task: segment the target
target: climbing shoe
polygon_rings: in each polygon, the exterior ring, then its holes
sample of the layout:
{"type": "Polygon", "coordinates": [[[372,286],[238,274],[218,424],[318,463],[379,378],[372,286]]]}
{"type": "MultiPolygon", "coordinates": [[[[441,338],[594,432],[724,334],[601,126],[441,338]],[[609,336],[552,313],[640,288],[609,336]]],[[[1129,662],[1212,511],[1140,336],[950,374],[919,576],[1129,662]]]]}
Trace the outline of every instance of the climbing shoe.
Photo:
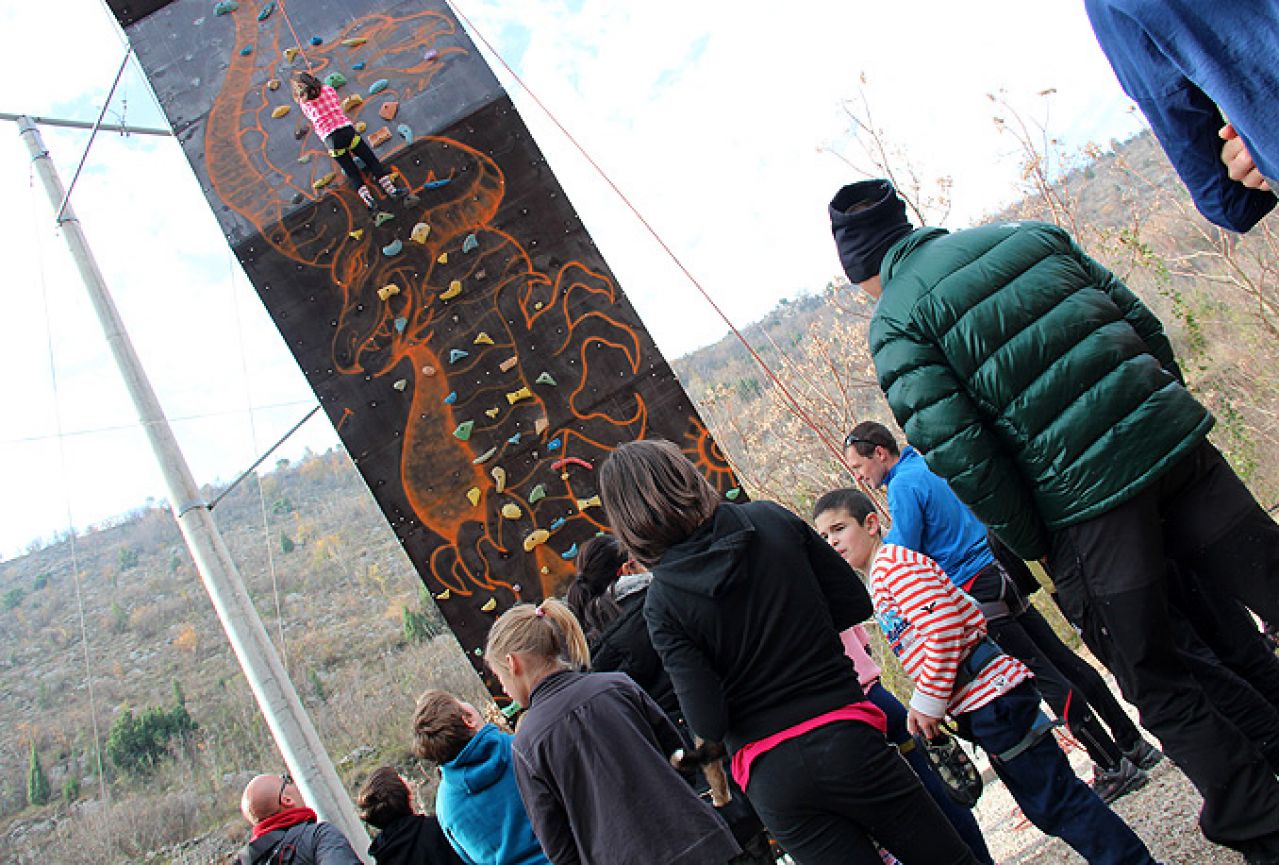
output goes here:
{"type": "Polygon", "coordinates": [[[357,191],[357,193],[368,209],[373,210],[377,207],[372,191],[365,185],[361,185],[357,191]]]}
{"type": "Polygon", "coordinates": [[[1133,763],[1139,769],[1148,771],[1160,763],[1164,757],[1163,753],[1145,740],[1140,740],[1131,749],[1122,749],[1123,756],[1133,763]]]}
{"type": "Polygon", "coordinates": [[[1093,767],[1094,775],[1091,785],[1094,791],[1105,803],[1110,804],[1119,798],[1144,786],[1149,781],[1148,774],[1124,757],[1115,768],[1107,770],[1094,763],[1093,767]]]}
{"type": "Polygon", "coordinates": [[[378,182],[384,192],[389,196],[393,198],[397,198],[401,195],[401,191],[395,183],[391,175],[388,174],[378,178],[378,182]]]}
{"type": "Polygon", "coordinates": [[[944,734],[930,740],[920,735],[913,736],[914,746],[922,751],[942,782],[948,795],[955,803],[967,808],[974,808],[984,788],[981,775],[956,737],[944,734]]]}

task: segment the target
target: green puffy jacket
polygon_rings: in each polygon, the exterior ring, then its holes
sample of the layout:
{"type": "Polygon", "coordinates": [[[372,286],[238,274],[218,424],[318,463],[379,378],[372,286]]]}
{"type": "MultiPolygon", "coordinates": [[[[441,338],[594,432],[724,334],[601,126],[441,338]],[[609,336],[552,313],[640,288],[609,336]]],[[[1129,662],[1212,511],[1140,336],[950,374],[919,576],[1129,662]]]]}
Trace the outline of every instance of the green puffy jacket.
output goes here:
{"type": "Polygon", "coordinates": [[[993,225],[953,233],[927,227],[902,238],[888,250],[880,271],[884,291],[870,326],[870,345],[882,390],[907,438],[973,511],[1022,557],[1032,559],[1048,553],[1049,532],[1098,516],[1139,492],[1202,440],[1215,420],[1186,390],[1161,323],[1119,279],[1083,253],[1066,232],[1052,225],[1028,222],[993,225]]]}

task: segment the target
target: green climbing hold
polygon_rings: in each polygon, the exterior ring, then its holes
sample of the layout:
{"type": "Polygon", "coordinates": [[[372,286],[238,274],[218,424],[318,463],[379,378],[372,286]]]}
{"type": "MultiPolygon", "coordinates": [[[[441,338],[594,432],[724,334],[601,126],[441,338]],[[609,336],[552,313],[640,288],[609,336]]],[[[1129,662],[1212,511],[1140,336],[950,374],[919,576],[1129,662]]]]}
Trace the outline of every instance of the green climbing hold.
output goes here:
{"type": "Polygon", "coordinates": [[[530,492],[528,498],[528,503],[533,504],[546,497],[546,491],[543,484],[537,484],[530,492]]]}
{"type": "Polygon", "coordinates": [[[462,253],[468,253],[478,248],[478,241],[475,234],[471,232],[464,240],[462,247],[462,253]]]}
{"type": "Polygon", "coordinates": [[[257,15],[257,19],[259,22],[264,21],[273,13],[276,7],[276,3],[272,0],[264,5],[257,15]]]}
{"type": "Polygon", "coordinates": [[[403,241],[397,238],[382,248],[383,256],[392,257],[399,254],[403,249],[403,241]]]}
{"type": "Polygon", "coordinates": [[[347,79],[342,73],[334,71],[324,78],[325,84],[336,89],[340,88],[347,84],[347,79]]]}
{"type": "Polygon", "coordinates": [[[468,441],[472,433],[474,425],[474,421],[469,420],[463,422],[454,430],[453,435],[458,439],[462,441],[468,441]]]}
{"type": "Polygon", "coordinates": [[[473,459],[473,464],[478,465],[482,464],[486,462],[496,455],[497,451],[496,446],[486,451],[482,454],[473,459]]]}
{"type": "Polygon", "coordinates": [[[552,386],[556,386],[557,382],[549,372],[544,371],[535,379],[535,383],[552,386]]]}
{"type": "Polygon", "coordinates": [[[389,85],[389,79],[378,79],[370,85],[368,91],[369,95],[374,95],[386,89],[389,85]]]}
{"type": "Polygon", "coordinates": [[[394,219],[394,214],[383,211],[379,211],[374,218],[374,222],[375,226],[379,227],[388,221],[394,219]]]}
{"type": "Polygon", "coordinates": [[[469,356],[469,352],[455,348],[450,350],[449,357],[449,361],[450,365],[454,364],[463,359],[469,356]]]}
{"type": "Polygon", "coordinates": [[[239,8],[239,4],[233,0],[223,0],[216,4],[214,9],[215,15],[220,16],[226,15],[235,11],[239,8]]]}
{"type": "Polygon", "coordinates": [[[741,493],[740,487],[736,487],[725,493],[725,498],[731,501],[734,501],[738,499],[741,493]]]}

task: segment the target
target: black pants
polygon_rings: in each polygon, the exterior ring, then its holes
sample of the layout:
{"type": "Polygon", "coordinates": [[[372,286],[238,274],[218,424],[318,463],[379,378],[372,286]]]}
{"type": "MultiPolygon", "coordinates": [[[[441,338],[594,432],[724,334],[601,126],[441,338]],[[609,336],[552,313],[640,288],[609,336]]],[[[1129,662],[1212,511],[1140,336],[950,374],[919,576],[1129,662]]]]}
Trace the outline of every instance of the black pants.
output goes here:
{"type": "Polygon", "coordinates": [[[922,787],[917,776],[881,733],[864,723],[848,721],[829,724],[782,743],[765,753],[753,765],[747,794],[777,842],[801,865],[883,865],[872,843],[872,838],[900,859],[904,865],[977,865],[976,859],[922,787]]]}
{"type": "Polygon", "coordinates": [[[1081,630],[1086,642],[1111,668],[1126,698],[1140,709],[1143,725],[1150,729],[1205,798],[1199,821],[1206,838],[1251,854],[1279,856],[1279,784],[1256,746],[1212,704],[1180,655],[1169,610],[1167,557],[1193,569],[1209,591],[1240,600],[1269,620],[1279,614],[1279,527],[1263,512],[1217,451],[1205,442],[1135,497],[1090,520],[1056,532],[1050,561],[1064,611],[1081,630]],[[1221,514],[1237,515],[1231,527],[1222,531],[1221,514]]]}
{"type": "Polygon", "coordinates": [[[357,188],[365,183],[354,157],[357,155],[376,180],[391,173],[379,160],[372,149],[361,136],[357,135],[353,126],[344,126],[333,131],[324,141],[331,152],[341,152],[333,157],[352,184],[357,188]],[[357,137],[361,139],[353,147],[352,143],[357,137]]]}
{"type": "Polygon", "coordinates": [[[1006,579],[997,565],[978,573],[968,592],[979,602],[988,603],[997,598],[1009,599],[1012,615],[988,619],[989,634],[1004,651],[1026,664],[1035,675],[1037,688],[1058,718],[1064,721],[1094,762],[1106,769],[1114,769],[1122,757],[1121,749],[1132,748],[1141,739],[1140,732],[1114,697],[1097,671],[1065,645],[1042,615],[1019,597],[1008,598],[1008,593],[1017,591],[1006,579]],[[1103,716],[1110,731],[1097,718],[1103,716]]]}

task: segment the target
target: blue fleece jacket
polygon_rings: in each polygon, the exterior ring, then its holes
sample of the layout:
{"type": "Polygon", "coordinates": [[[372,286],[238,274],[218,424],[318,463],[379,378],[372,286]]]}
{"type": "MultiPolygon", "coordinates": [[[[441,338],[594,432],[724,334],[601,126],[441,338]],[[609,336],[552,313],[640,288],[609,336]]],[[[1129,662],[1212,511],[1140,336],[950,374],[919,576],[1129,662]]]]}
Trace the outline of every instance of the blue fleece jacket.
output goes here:
{"type": "Polygon", "coordinates": [[[925,555],[935,560],[955,584],[961,588],[982,570],[996,562],[986,540],[986,528],[961,501],[942,478],[932,472],[923,458],[913,447],[908,446],[902,450],[899,460],[884,478],[892,525],[883,542],[895,544],[925,555]]]}
{"type": "Polygon", "coordinates": [[[1229,231],[1246,232],[1277,204],[1274,193],[1249,189],[1230,179],[1219,157],[1223,145],[1217,133],[1227,116],[1244,141],[1259,171],[1270,180],[1279,179],[1279,16],[1279,0],[1253,0],[1249,2],[1209,2],[1205,0],[1086,0],[1087,11],[1099,42],[1126,93],[1138,104],[1202,215],[1229,231]]]}
{"type": "Polygon", "coordinates": [[[512,765],[512,737],[491,724],[485,724],[455,758],[441,766],[442,779],[436,795],[436,814],[449,840],[467,865],[550,865],[532,829],[518,789],[512,765]]]}

